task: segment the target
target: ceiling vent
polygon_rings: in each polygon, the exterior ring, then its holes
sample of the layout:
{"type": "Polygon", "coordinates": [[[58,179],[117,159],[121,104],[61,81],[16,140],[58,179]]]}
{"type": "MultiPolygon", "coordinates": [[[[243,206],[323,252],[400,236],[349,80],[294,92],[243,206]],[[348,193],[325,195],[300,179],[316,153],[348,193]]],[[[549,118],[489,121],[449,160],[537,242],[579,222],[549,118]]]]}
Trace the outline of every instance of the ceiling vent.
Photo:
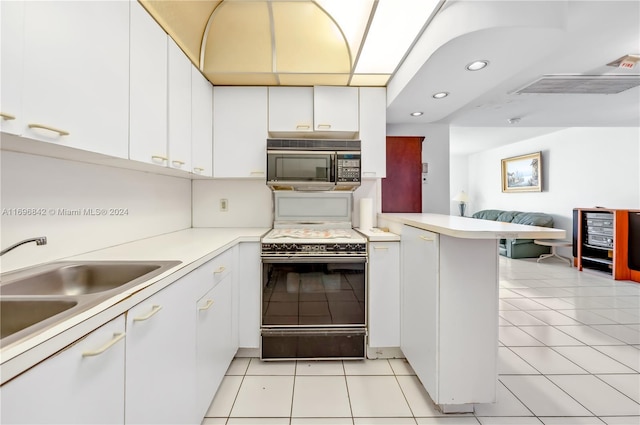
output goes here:
{"type": "Polygon", "coordinates": [[[615,94],[635,87],[640,86],[640,75],[599,75],[595,76],[573,75],[552,75],[545,76],[518,90],[514,93],[521,94],[615,94]]]}

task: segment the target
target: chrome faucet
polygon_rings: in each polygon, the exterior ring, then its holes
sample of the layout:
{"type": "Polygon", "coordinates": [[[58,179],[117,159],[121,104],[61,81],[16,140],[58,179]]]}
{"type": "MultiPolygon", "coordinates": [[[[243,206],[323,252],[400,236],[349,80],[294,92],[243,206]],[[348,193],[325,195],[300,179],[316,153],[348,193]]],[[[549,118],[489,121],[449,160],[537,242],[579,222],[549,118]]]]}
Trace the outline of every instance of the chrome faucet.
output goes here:
{"type": "Polygon", "coordinates": [[[38,237],[26,239],[16,243],[7,248],[0,251],[0,256],[1,256],[14,249],[22,245],[27,243],[34,242],[38,245],[46,245],[47,243],[47,239],[44,235],[43,237],[38,237]]]}

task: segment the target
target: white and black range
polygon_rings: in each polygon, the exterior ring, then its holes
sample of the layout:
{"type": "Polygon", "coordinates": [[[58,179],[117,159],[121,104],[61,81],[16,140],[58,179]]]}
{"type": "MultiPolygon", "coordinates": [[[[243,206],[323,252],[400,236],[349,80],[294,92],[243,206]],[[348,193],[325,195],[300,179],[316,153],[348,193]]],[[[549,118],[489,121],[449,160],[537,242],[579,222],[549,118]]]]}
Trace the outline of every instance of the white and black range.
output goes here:
{"type": "Polygon", "coordinates": [[[262,289],[261,356],[262,360],[309,359],[360,359],[365,357],[367,304],[366,299],[367,289],[367,239],[351,228],[352,193],[316,193],[274,192],[275,215],[274,229],[262,238],[262,289]]]}

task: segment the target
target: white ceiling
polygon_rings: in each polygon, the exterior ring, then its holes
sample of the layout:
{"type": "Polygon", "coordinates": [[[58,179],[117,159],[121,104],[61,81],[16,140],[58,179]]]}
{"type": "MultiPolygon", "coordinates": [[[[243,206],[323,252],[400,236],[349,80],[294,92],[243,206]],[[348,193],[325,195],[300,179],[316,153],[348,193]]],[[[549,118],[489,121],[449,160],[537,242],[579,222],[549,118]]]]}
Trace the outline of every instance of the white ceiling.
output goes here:
{"type": "Polygon", "coordinates": [[[640,62],[632,70],[610,67],[605,65],[627,54],[640,54],[640,0],[565,0],[543,1],[511,0],[494,1],[472,0],[449,0],[427,27],[388,85],[387,123],[446,123],[452,126],[452,154],[464,154],[524,139],[568,127],[593,126],[627,126],[640,127],[640,86],[615,94],[517,94],[513,92],[547,75],[563,74],[578,75],[613,75],[640,76],[640,62]],[[490,65],[482,71],[468,72],[465,65],[477,59],[490,60],[490,65]],[[432,98],[432,93],[447,91],[450,96],[437,100],[432,98]],[[424,111],[422,117],[410,117],[412,111],[424,111]],[[509,124],[508,118],[520,117],[518,124],[509,124]]]}

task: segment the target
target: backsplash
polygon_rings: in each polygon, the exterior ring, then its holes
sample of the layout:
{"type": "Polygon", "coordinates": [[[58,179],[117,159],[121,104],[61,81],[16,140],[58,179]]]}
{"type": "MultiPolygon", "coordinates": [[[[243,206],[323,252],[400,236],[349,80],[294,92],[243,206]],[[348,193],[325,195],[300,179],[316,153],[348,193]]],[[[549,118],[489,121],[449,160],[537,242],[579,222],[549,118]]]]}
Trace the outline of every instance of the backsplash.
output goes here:
{"type": "MultiPolygon", "coordinates": [[[[272,192],[266,185],[264,180],[250,179],[222,179],[218,180],[193,180],[193,227],[271,227],[273,223],[273,199],[272,192]],[[227,211],[221,211],[221,199],[225,199],[227,204],[227,211]]],[[[354,192],[353,223],[355,228],[359,223],[359,198],[373,198],[374,213],[380,211],[379,202],[379,179],[365,179],[360,187],[354,192]]],[[[372,221],[375,225],[375,216],[372,221]]]]}
{"type": "Polygon", "coordinates": [[[2,212],[1,223],[1,247],[5,248],[23,239],[39,236],[47,236],[47,245],[37,246],[33,243],[22,246],[0,257],[0,265],[2,272],[37,264],[191,227],[191,180],[110,167],[6,151],[1,151],[1,187],[0,208],[2,212]]]}
{"type": "Polygon", "coordinates": [[[266,185],[265,180],[247,179],[221,179],[217,180],[193,180],[193,227],[271,227],[273,220],[272,210],[273,206],[272,192],[266,185]],[[221,199],[226,199],[227,211],[221,211],[221,199]]]}

